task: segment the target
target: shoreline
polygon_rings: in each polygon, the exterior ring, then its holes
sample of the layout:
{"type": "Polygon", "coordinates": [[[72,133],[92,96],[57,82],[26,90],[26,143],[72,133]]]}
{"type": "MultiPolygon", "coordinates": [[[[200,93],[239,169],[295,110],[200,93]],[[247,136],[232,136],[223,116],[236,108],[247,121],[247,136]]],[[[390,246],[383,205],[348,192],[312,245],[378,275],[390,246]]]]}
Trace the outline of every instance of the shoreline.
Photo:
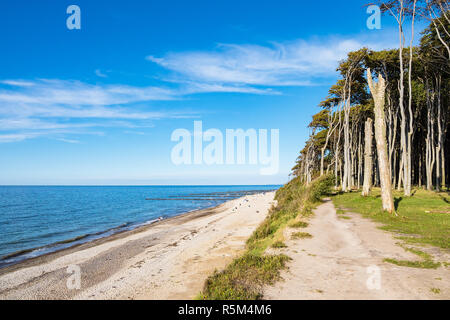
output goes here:
{"type": "Polygon", "coordinates": [[[145,227],[180,216],[200,211],[209,210],[213,210],[227,202],[248,195],[274,191],[277,189],[267,190],[254,190],[231,191],[221,192],[215,192],[203,194],[189,194],[182,196],[169,196],[166,198],[147,198],[144,200],[173,201],[200,201],[200,203],[205,200],[217,202],[215,204],[203,205],[198,205],[197,208],[188,209],[185,211],[175,211],[171,213],[155,217],[145,221],[125,221],[121,224],[111,227],[83,234],[75,235],[70,238],[63,238],[57,241],[46,244],[36,246],[28,247],[4,254],[0,256],[0,272],[5,269],[29,260],[77,247],[84,244],[98,241],[98,240],[111,237],[117,234],[131,231],[145,227]],[[202,198],[189,198],[192,196],[199,196],[202,198]],[[203,198],[207,196],[210,198],[203,198]]]}
{"type": "MultiPolygon", "coordinates": [[[[129,236],[133,234],[143,232],[157,225],[164,225],[164,222],[172,222],[181,219],[194,219],[201,216],[214,213],[227,203],[225,202],[216,206],[208,208],[189,211],[170,217],[160,220],[155,219],[137,226],[135,228],[127,230],[120,230],[110,235],[73,245],[33,257],[28,258],[0,268],[0,276],[7,273],[26,267],[33,266],[37,264],[48,262],[50,260],[75,251],[86,249],[105,243],[129,236]]],[[[25,249],[5,256],[0,258],[3,259],[6,257],[14,257],[21,254],[26,253],[60,244],[75,242],[84,238],[101,234],[120,228],[122,226],[120,226],[96,233],[83,235],[70,239],[43,246],[30,249],[25,249]]]]}
{"type": "Polygon", "coordinates": [[[258,225],[264,220],[274,200],[275,191],[264,192],[227,201],[215,207],[192,211],[160,221],[122,232],[33,258],[0,269],[0,299],[180,299],[192,299],[200,291],[206,278],[216,269],[221,269],[245,248],[245,242],[258,225]],[[82,272],[81,279],[82,285],[80,290],[68,290],[65,285],[68,278],[67,268],[72,265],[78,265],[82,272]]]}
{"type": "MultiPolygon", "coordinates": [[[[233,196],[230,198],[222,198],[207,199],[210,200],[219,200],[223,202],[221,204],[200,209],[195,209],[179,213],[175,213],[161,220],[157,218],[141,222],[126,222],[117,226],[91,233],[83,234],[67,239],[65,239],[44,245],[40,246],[23,249],[0,256],[0,276],[3,272],[2,271],[6,269],[25,262],[31,260],[74,248],[90,243],[95,243],[100,240],[109,238],[120,234],[129,232],[154,225],[155,224],[185,215],[206,211],[212,211],[229,201],[239,199],[233,196]],[[26,256],[38,251],[47,251],[43,253],[30,256],[26,256]],[[9,263],[5,260],[9,260],[12,259],[9,263]]],[[[244,195],[255,194],[274,191],[275,190],[262,190],[259,192],[255,192],[256,190],[252,190],[248,191],[236,191],[224,192],[228,194],[237,194],[244,193],[244,195]],[[253,192],[247,194],[245,192],[253,192]]],[[[180,199],[176,197],[172,198],[152,199],[145,199],[148,200],[165,200],[169,201],[180,200],[206,200],[204,199],[180,199]]]]}

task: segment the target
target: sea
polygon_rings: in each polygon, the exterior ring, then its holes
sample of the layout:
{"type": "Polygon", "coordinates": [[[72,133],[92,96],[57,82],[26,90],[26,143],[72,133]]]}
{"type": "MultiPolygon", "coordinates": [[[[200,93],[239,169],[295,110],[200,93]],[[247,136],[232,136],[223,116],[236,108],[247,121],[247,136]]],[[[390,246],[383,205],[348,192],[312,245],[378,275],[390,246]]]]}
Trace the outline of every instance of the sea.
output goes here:
{"type": "Polygon", "coordinates": [[[252,194],[276,190],[281,186],[276,185],[254,186],[246,186],[0,186],[0,269],[28,259],[60,250],[156,222],[160,219],[165,219],[196,210],[214,207],[226,201],[252,194]]]}

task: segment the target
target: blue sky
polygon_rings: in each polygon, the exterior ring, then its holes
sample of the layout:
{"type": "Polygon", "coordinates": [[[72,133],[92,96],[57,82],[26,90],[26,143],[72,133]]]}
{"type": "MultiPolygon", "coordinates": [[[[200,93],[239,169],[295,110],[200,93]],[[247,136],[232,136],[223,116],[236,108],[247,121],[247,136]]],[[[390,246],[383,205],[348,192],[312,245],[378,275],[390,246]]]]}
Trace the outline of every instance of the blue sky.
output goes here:
{"type": "Polygon", "coordinates": [[[44,0],[36,1],[14,0],[0,3],[0,142],[0,184],[273,184],[284,183],[308,134],[307,128],[311,115],[319,111],[317,105],[327,94],[328,88],[336,79],[335,67],[347,52],[365,45],[375,49],[395,47],[397,41],[394,20],[383,16],[381,30],[369,30],[366,26],[367,15],[363,1],[156,1],[44,0]],[[280,172],[272,176],[261,176],[256,165],[173,165],[170,156],[175,143],[170,140],[171,133],[178,128],[193,130],[193,120],[202,120],[204,129],[280,129],[280,172]],[[81,30],[68,30],[66,26],[66,7],[76,3],[81,9],[81,30]]]}

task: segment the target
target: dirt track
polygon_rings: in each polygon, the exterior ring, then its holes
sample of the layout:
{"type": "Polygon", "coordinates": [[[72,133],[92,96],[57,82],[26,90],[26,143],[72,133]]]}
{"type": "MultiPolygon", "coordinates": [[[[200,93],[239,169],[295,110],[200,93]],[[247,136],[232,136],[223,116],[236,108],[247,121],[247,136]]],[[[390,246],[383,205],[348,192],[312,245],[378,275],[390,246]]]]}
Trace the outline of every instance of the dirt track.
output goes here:
{"type": "MultiPolygon", "coordinates": [[[[285,253],[293,259],[289,264],[289,270],[282,273],[284,280],[279,282],[273,287],[265,288],[264,299],[418,299],[450,299],[450,271],[448,267],[442,266],[436,270],[402,267],[383,262],[383,258],[393,258],[401,260],[419,260],[418,256],[408,252],[396,244],[399,240],[395,239],[393,234],[379,229],[375,223],[357,214],[349,213],[345,215],[352,219],[346,220],[338,218],[332,201],[328,200],[314,211],[315,215],[310,219],[308,228],[295,230],[288,228],[285,232],[286,239],[290,239],[290,234],[298,231],[310,233],[314,238],[285,241],[288,248],[276,251],[285,253]],[[432,288],[439,289],[439,293],[432,292],[432,288]],[[377,278],[380,285],[377,290],[377,278]],[[376,277],[378,269],[380,277],[376,277]]],[[[419,250],[430,252],[437,261],[450,261],[448,252],[435,248],[427,247],[419,250]]]]}

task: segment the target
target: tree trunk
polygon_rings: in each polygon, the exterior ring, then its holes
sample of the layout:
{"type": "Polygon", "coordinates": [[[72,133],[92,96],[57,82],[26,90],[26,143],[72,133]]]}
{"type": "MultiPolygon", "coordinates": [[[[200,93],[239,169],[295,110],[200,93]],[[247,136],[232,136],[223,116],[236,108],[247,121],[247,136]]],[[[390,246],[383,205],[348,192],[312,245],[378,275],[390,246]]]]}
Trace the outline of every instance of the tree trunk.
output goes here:
{"type": "Polygon", "coordinates": [[[375,120],[375,135],[378,157],[378,163],[380,180],[382,204],[384,210],[392,214],[395,212],[391,181],[390,168],[388,156],[386,136],[386,127],[384,110],[385,100],[385,94],[386,84],[384,79],[380,73],[378,83],[373,82],[371,71],[368,68],[367,73],[367,78],[370,90],[374,100],[375,108],[374,106],[375,120]]]}
{"type": "Polygon", "coordinates": [[[440,155],[442,151],[443,143],[443,136],[441,122],[441,116],[442,118],[441,109],[441,96],[440,92],[441,84],[441,75],[439,75],[436,80],[437,84],[437,118],[438,132],[436,148],[436,190],[440,192],[442,178],[441,173],[442,175],[441,168],[442,168],[440,163],[441,159],[440,155]]]}
{"type": "Polygon", "coordinates": [[[372,127],[373,129],[373,120],[369,118],[365,124],[365,140],[364,163],[364,178],[362,196],[369,196],[372,182],[373,163],[372,156],[372,150],[373,132],[372,127]]]}
{"type": "Polygon", "coordinates": [[[413,53],[414,28],[416,9],[417,0],[414,0],[413,5],[413,9],[411,26],[412,28],[410,44],[410,49],[408,77],[409,77],[408,81],[409,97],[408,103],[409,117],[409,127],[407,139],[407,166],[405,166],[407,179],[405,182],[405,196],[411,196],[411,191],[412,169],[412,160],[411,162],[412,154],[412,136],[414,131],[413,128],[413,123],[412,98],[412,75],[413,53]]]}

